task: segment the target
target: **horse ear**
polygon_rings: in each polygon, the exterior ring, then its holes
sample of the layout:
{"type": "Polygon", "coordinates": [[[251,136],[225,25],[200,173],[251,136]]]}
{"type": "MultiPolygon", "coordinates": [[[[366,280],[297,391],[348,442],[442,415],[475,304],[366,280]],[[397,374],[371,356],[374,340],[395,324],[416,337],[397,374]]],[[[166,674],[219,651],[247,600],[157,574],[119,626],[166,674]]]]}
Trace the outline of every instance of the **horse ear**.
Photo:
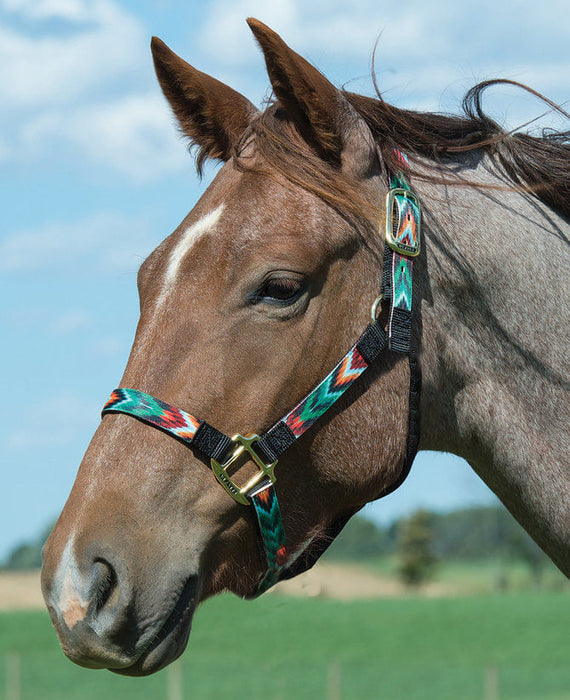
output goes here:
{"type": "Polygon", "coordinates": [[[199,149],[197,164],[199,172],[205,159],[210,158],[226,161],[232,156],[234,148],[258,111],[249,100],[223,83],[208,75],[199,71],[187,63],[176,54],[159,38],[153,36],[151,46],[156,74],[162,90],[172,109],[183,131],[199,149]]]}
{"type": "Polygon", "coordinates": [[[339,90],[316,68],[295,52],[271,29],[254,18],[248,18],[247,22],[264,54],[268,73],[274,92],[279,102],[294,121],[304,139],[328,162],[352,170],[354,175],[370,170],[371,144],[365,150],[365,164],[362,158],[362,142],[360,146],[360,155],[356,153],[357,130],[361,135],[369,132],[362,120],[339,90]]]}

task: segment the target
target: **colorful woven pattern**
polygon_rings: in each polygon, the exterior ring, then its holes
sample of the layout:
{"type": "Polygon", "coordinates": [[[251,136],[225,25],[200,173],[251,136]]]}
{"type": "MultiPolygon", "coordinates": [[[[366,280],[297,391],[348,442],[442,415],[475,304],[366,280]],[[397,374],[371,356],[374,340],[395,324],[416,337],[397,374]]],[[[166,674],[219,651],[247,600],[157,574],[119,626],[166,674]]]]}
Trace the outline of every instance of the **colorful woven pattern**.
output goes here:
{"type": "MultiPolygon", "coordinates": [[[[394,336],[394,309],[403,309],[411,315],[412,305],[412,284],[413,262],[412,258],[393,251],[391,262],[391,291],[392,296],[390,314],[388,324],[388,334],[392,346],[394,336]]],[[[392,237],[397,242],[416,249],[419,244],[419,229],[421,217],[420,208],[414,196],[410,197],[397,193],[394,197],[394,205],[397,209],[397,222],[392,231],[392,237]]],[[[391,173],[390,182],[391,188],[398,188],[411,192],[405,173],[409,166],[407,156],[395,148],[395,155],[402,167],[402,171],[391,173]]]]}
{"type": "Polygon", "coordinates": [[[413,260],[394,253],[392,263],[393,268],[392,272],[393,282],[393,307],[406,309],[411,311],[412,303],[412,282],[413,260]]]}
{"type": "Polygon", "coordinates": [[[110,398],[103,408],[102,414],[111,413],[122,413],[131,415],[146,423],[167,431],[182,440],[189,442],[193,439],[200,424],[199,420],[190,414],[151,396],[143,392],[131,389],[120,388],[113,391],[110,398]]]}
{"type": "Polygon", "coordinates": [[[273,484],[268,482],[262,489],[251,495],[251,500],[254,506],[267,560],[267,571],[257,590],[257,596],[267,590],[279,580],[281,571],[285,567],[287,560],[287,551],[285,545],[285,535],[277,496],[273,484]]]}
{"type": "Polygon", "coordinates": [[[294,408],[283,420],[297,438],[301,435],[321,416],[332,406],[362,373],[366,369],[367,365],[355,345],[317,387],[294,408]]]}
{"type": "Polygon", "coordinates": [[[416,201],[401,194],[394,196],[394,204],[397,209],[397,221],[392,234],[395,242],[404,244],[413,248],[417,247],[419,234],[418,227],[420,219],[420,212],[416,201]]]}

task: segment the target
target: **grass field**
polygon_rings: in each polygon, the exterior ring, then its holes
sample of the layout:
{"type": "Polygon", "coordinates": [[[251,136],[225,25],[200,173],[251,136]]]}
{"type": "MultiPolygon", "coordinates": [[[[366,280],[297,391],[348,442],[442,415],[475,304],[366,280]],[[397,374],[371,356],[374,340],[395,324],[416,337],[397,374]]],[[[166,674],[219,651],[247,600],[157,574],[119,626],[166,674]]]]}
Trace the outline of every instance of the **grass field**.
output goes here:
{"type": "MultiPolygon", "coordinates": [[[[488,560],[450,560],[439,562],[436,566],[433,577],[433,582],[449,593],[463,595],[475,595],[495,593],[502,589],[520,593],[536,590],[537,584],[525,562],[487,559],[488,560]]],[[[549,561],[544,567],[540,583],[540,591],[566,591],[570,594],[570,581],[549,561]]],[[[361,562],[362,566],[392,580],[398,580],[398,557],[389,555],[361,562]]]]}
{"type": "MultiPolygon", "coordinates": [[[[470,700],[570,700],[570,597],[566,591],[453,598],[406,598],[348,602],[268,596],[250,604],[226,595],[205,604],[197,613],[189,647],[174,672],[165,671],[144,679],[124,679],[105,671],[87,671],[74,666],[62,656],[48,618],[43,612],[9,612],[0,614],[0,654],[13,668],[15,656],[21,668],[21,700],[101,700],[157,700],[169,698],[228,699],[295,699],[470,700]],[[175,688],[181,682],[183,695],[175,688]]],[[[0,698],[5,698],[6,664],[0,663],[0,698]]]]}

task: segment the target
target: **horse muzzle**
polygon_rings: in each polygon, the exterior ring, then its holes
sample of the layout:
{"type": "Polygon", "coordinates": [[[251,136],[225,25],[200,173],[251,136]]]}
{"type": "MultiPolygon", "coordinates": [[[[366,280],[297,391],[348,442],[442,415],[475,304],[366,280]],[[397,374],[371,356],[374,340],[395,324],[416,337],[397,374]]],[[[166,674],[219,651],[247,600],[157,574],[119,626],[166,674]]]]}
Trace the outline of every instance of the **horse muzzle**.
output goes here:
{"type": "Polygon", "coordinates": [[[42,572],[42,589],[50,615],[64,652],[73,662],[88,668],[105,668],[121,674],[137,676],[150,674],[162,668],[180,655],[187,644],[193,613],[199,599],[200,581],[198,574],[180,571],[174,574],[152,567],[154,573],[136,581],[130,573],[133,569],[116,548],[114,552],[93,543],[74,552],[72,539],[66,546],[61,555],[52,557],[51,549],[46,548],[44,566],[42,572]]]}

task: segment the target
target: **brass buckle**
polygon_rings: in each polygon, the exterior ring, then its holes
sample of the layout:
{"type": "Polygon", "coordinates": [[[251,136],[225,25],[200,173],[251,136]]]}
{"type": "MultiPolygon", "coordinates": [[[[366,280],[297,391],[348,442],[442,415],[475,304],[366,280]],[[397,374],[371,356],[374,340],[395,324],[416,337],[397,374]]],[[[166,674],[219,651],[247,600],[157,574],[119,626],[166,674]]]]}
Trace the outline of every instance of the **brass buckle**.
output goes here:
{"type": "Polygon", "coordinates": [[[277,460],[269,464],[265,463],[257,453],[253,449],[252,445],[259,441],[259,436],[255,434],[244,436],[237,434],[231,438],[231,442],[236,446],[226,462],[221,463],[212,458],[211,461],[211,467],[217,480],[237,502],[248,506],[250,502],[247,498],[247,493],[253,488],[260,483],[261,480],[266,477],[274,484],[276,479],[274,472],[274,468],[277,463],[277,460]],[[248,454],[250,458],[260,470],[241,488],[235,484],[227,472],[228,467],[229,467],[241,458],[244,452],[248,454]]]}
{"type": "Polygon", "coordinates": [[[420,251],[420,238],[421,210],[419,201],[412,191],[402,188],[392,188],[387,192],[386,207],[386,220],[385,233],[386,241],[389,247],[396,252],[405,256],[414,257],[418,255],[420,251]],[[411,243],[399,241],[394,235],[394,229],[400,230],[400,208],[397,201],[398,196],[407,199],[410,203],[415,221],[415,238],[411,243]],[[395,219],[397,222],[397,226],[393,227],[395,219]]]}

